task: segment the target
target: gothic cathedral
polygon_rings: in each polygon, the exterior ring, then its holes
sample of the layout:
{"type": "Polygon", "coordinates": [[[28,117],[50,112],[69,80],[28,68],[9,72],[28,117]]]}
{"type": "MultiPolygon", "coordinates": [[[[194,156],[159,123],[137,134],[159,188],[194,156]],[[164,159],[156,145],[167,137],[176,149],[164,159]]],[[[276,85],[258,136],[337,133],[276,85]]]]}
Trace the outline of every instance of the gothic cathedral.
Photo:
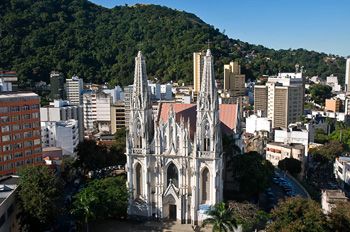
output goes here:
{"type": "Polygon", "coordinates": [[[223,179],[222,144],[219,113],[218,99],[214,75],[213,58],[209,49],[208,49],[204,58],[204,64],[201,87],[197,100],[196,121],[191,121],[177,116],[173,108],[176,104],[169,108],[167,120],[154,119],[152,115],[152,104],[147,82],[146,64],[143,56],[140,51],[135,59],[135,69],[133,89],[130,105],[130,116],[126,147],[127,163],[127,183],[130,194],[128,211],[129,215],[152,218],[176,220],[182,223],[191,223],[196,224],[205,218],[205,210],[216,203],[222,201],[223,189],[223,179]]]}

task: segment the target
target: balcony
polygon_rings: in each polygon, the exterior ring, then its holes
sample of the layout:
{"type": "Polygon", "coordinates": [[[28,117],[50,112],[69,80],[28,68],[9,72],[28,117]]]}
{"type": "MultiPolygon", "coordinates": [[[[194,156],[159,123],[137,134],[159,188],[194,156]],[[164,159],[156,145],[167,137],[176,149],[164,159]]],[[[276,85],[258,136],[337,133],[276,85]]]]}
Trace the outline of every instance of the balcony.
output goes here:
{"type": "Polygon", "coordinates": [[[142,148],[134,148],[133,151],[134,154],[142,154],[142,148]]]}

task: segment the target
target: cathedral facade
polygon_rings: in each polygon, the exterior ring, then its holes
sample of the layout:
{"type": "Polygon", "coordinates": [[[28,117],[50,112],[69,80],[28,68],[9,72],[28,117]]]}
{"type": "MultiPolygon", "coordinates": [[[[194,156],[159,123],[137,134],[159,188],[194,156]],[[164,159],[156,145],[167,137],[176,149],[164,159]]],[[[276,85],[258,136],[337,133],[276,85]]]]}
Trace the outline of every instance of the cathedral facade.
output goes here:
{"type": "Polygon", "coordinates": [[[205,216],[205,210],[210,206],[222,201],[223,191],[223,174],[222,145],[218,98],[215,84],[213,58],[209,49],[205,55],[201,88],[194,113],[195,120],[176,114],[177,103],[171,104],[166,113],[166,117],[154,119],[152,115],[152,105],[147,82],[146,64],[143,56],[140,51],[135,59],[135,69],[133,89],[130,105],[130,116],[126,147],[127,163],[127,183],[130,194],[129,200],[128,213],[130,215],[152,218],[176,220],[182,223],[196,223],[203,220],[205,216]]]}

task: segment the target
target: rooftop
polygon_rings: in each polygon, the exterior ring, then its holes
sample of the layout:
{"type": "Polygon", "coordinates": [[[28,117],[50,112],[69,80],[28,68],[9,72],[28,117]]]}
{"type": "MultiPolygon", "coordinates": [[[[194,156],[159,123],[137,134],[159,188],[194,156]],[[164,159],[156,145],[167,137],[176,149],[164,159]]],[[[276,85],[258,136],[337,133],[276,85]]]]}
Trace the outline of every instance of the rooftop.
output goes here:
{"type": "Polygon", "coordinates": [[[345,194],[342,190],[336,189],[338,190],[324,190],[323,192],[329,200],[343,200],[347,201],[348,199],[345,195],[345,194]]]}
{"type": "Polygon", "coordinates": [[[37,98],[40,97],[36,94],[32,92],[1,92],[0,95],[0,99],[19,98],[18,97],[26,98],[29,97],[33,97],[37,98]]]}
{"type": "Polygon", "coordinates": [[[304,145],[297,143],[290,143],[288,144],[280,142],[270,142],[266,145],[269,145],[278,146],[290,149],[291,148],[300,149],[304,149],[304,145]]]}
{"type": "MultiPolygon", "coordinates": [[[[165,122],[168,120],[169,112],[172,105],[174,111],[176,115],[176,121],[179,122],[182,117],[186,123],[189,119],[190,125],[190,131],[192,137],[196,129],[196,119],[197,111],[196,104],[171,103],[161,103],[159,110],[159,113],[157,121],[161,121],[165,122]]],[[[237,117],[236,113],[237,109],[237,104],[219,104],[219,112],[222,132],[226,134],[230,134],[236,127],[237,121],[237,117]]]]}

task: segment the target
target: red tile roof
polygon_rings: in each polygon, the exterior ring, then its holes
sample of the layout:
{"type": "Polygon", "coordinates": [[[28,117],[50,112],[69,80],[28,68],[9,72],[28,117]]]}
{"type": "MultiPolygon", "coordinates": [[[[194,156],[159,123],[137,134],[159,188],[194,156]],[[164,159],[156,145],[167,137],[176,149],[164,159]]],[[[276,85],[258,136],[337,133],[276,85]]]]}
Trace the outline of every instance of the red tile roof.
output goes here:
{"type": "MultiPolygon", "coordinates": [[[[192,104],[170,103],[161,103],[158,114],[157,123],[161,120],[164,122],[167,122],[169,114],[169,111],[172,105],[174,111],[176,115],[176,121],[179,122],[181,117],[185,118],[185,122],[190,121],[191,138],[196,130],[196,104],[192,104]]],[[[231,134],[232,130],[236,128],[237,118],[236,112],[237,112],[237,104],[219,104],[219,112],[221,124],[222,131],[226,134],[231,134]]]]}

